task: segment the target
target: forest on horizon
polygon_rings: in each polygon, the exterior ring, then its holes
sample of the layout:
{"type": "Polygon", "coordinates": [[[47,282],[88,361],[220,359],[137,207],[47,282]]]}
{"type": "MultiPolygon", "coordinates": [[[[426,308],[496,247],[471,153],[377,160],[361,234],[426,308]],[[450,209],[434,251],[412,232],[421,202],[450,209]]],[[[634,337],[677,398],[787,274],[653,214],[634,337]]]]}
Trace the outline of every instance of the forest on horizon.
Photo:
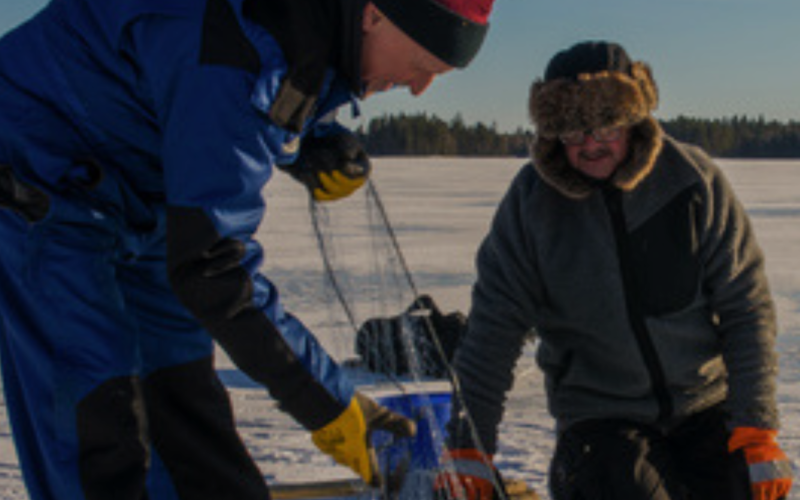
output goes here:
{"type": "MultiPolygon", "coordinates": [[[[405,155],[424,156],[509,156],[524,157],[528,155],[528,145],[534,131],[520,128],[513,132],[503,132],[498,130],[495,124],[474,123],[468,126],[459,114],[449,121],[424,113],[413,114],[385,115],[370,120],[365,127],[359,127],[356,132],[370,154],[376,156],[401,156],[405,155]]],[[[679,140],[700,146],[712,156],[722,158],[800,158],[800,121],[783,122],[737,116],[720,119],[708,119],[680,116],[674,119],[660,120],[661,125],[668,134],[679,140]]]]}

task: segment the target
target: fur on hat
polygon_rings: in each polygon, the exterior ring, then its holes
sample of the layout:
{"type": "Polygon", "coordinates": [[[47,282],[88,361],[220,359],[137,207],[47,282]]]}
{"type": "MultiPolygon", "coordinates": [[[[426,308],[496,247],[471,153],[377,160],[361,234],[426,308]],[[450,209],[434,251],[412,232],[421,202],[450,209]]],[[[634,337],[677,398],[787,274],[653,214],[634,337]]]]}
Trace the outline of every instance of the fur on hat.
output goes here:
{"type": "Polygon", "coordinates": [[[530,148],[534,164],[542,178],[565,195],[576,199],[588,196],[594,190],[594,183],[570,164],[563,145],[557,136],[562,133],[574,131],[588,131],[600,128],[621,126],[630,128],[630,156],[611,176],[610,182],[619,188],[628,191],[634,189],[651,171],[662,145],[662,129],[651,114],[658,104],[658,91],[649,66],[641,62],[632,62],[628,71],[603,71],[577,74],[576,78],[556,78],[548,81],[536,80],[531,87],[529,101],[529,114],[538,132],[530,148]]]}

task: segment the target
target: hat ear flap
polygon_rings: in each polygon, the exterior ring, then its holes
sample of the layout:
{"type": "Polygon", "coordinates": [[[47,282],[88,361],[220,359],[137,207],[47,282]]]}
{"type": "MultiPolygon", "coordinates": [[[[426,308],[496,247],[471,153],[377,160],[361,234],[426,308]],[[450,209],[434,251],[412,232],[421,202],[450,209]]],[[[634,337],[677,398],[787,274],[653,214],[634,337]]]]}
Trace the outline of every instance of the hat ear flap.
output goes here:
{"type": "Polygon", "coordinates": [[[631,75],[639,86],[649,111],[655,110],[658,106],[659,96],[658,89],[652,74],[650,66],[642,62],[634,62],[631,68],[631,75]]]}
{"type": "Polygon", "coordinates": [[[613,177],[613,184],[625,191],[630,191],[636,188],[651,172],[661,151],[663,143],[662,129],[654,117],[649,117],[630,129],[630,140],[631,148],[629,160],[618,168],[613,177]]]}
{"type": "Polygon", "coordinates": [[[530,151],[534,167],[543,181],[569,199],[581,199],[590,195],[594,188],[583,175],[570,165],[562,145],[558,139],[547,139],[539,137],[530,144],[530,151]]]}

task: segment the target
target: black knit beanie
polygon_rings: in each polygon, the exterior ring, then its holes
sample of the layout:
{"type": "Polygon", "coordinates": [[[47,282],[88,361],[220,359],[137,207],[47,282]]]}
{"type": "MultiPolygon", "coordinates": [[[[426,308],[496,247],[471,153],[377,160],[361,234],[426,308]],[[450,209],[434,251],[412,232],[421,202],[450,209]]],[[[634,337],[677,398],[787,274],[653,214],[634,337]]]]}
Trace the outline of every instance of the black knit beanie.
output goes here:
{"type": "Polygon", "coordinates": [[[489,27],[488,18],[494,0],[372,0],[375,5],[400,29],[423,47],[448,65],[458,68],[464,68],[469,64],[478,52],[484,40],[489,27]]]}

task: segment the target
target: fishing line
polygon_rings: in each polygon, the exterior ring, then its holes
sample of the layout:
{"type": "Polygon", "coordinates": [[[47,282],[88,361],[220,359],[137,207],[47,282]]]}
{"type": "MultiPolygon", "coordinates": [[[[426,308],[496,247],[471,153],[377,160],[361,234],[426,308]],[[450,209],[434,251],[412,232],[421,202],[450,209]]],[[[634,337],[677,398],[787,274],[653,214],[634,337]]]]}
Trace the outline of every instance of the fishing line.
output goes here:
{"type": "MultiPolygon", "coordinates": [[[[339,280],[336,275],[331,259],[332,250],[328,248],[325,236],[320,223],[319,212],[320,208],[311,195],[309,197],[309,212],[311,216],[312,225],[322,259],[325,273],[337,299],[342,307],[354,333],[357,335],[359,327],[351,306],[345,295],[339,280]]],[[[394,376],[388,369],[384,374],[393,385],[406,397],[408,394],[405,388],[398,378],[394,376]]]]}
{"type": "MultiPolygon", "coordinates": [[[[430,317],[423,314],[422,319],[430,332],[433,347],[445,366],[445,371],[461,410],[459,416],[467,425],[473,443],[483,457],[489,457],[477,432],[476,425],[468,410],[458,376],[448,358],[430,317]]],[[[422,310],[427,308],[421,300],[419,292],[409,266],[400,245],[393,225],[390,220],[384,204],[372,179],[368,179],[366,183],[368,198],[372,200],[379,216],[380,222],[388,237],[404,278],[414,297],[414,304],[422,310]]],[[[325,273],[338,301],[341,305],[353,330],[357,333],[359,329],[355,316],[336,275],[330,256],[331,251],[325,241],[325,237],[319,220],[318,205],[309,195],[309,208],[314,232],[322,258],[325,273]]],[[[408,396],[408,392],[399,379],[388,370],[386,374],[390,381],[404,396],[408,396]]],[[[498,478],[493,476],[492,483],[501,500],[507,499],[503,486],[499,483],[498,478]]],[[[453,475],[457,472],[450,466],[441,467],[449,474],[453,475]]],[[[484,465],[493,470],[488,458],[484,458],[484,465]]],[[[438,432],[438,426],[431,425],[431,432],[438,432]]],[[[416,377],[419,370],[410,371],[416,377]]],[[[410,360],[416,361],[416,356],[409,356],[410,360]]],[[[428,407],[433,406],[428,398],[428,407]]],[[[444,443],[442,437],[438,436],[440,442],[444,443]]],[[[414,351],[412,342],[411,350],[414,351]]]]}
{"type": "MultiPolygon", "coordinates": [[[[449,361],[435,329],[430,318],[425,316],[426,325],[432,333],[431,337],[435,348],[443,363],[454,393],[458,399],[461,410],[461,416],[467,423],[473,443],[484,457],[488,456],[477,432],[477,428],[468,410],[459,379],[452,365],[449,361]]],[[[413,277],[395,233],[382,200],[372,179],[368,179],[367,184],[368,191],[373,198],[393,247],[397,255],[404,275],[414,295],[415,301],[420,307],[425,307],[419,300],[420,296],[413,277]]],[[[502,500],[506,499],[505,490],[493,476],[493,485],[502,500]]],[[[492,465],[486,458],[483,464],[491,469],[492,465]]],[[[455,471],[448,471],[451,475],[455,471]]]]}
{"type": "Polygon", "coordinates": [[[323,233],[320,226],[318,211],[318,207],[312,196],[309,196],[309,210],[311,217],[312,225],[322,259],[325,273],[339,302],[340,303],[351,326],[356,333],[358,329],[358,326],[351,308],[345,297],[330,261],[329,252],[323,233]]]}

